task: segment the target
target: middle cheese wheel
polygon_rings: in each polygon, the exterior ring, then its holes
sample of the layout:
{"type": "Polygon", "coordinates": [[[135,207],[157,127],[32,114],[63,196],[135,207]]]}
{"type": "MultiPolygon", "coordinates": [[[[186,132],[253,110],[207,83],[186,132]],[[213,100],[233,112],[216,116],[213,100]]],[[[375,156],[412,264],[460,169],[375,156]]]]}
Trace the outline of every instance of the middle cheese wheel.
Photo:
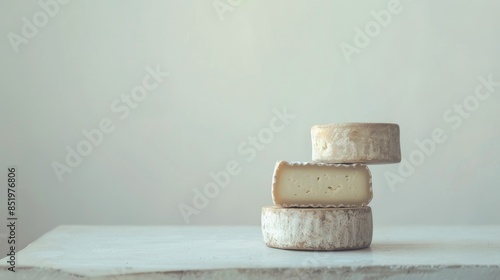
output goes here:
{"type": "Polygon", "coordinates": [[[317,163],[291,163],[284,161],[280,161],[276,163],[273,180],[272,189],[272,197],[275,205],[285,207],[352,207],[367,206],[373,197],[371,179],[371,174],[367,166],[362,164],[339,164],[317,163]]]}

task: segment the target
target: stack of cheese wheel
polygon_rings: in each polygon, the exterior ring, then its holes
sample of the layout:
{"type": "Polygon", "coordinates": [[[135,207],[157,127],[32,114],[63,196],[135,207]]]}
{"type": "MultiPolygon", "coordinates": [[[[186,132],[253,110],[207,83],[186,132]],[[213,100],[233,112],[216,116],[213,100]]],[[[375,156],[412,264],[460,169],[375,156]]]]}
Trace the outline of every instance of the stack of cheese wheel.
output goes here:
{"type": "Polygon", "coordinates": [[[398,124],[378,123],[346,123],[344,124],[318,125],[311,127],[312,149],[312,162],[303,163],[279,161],[275,167],[272,186],[272,195],[274,206],[264,207],[261,215],[262,231],[266,245],[273,248],[304,250],[344,250],[365,248],[371,245],[373,231],[372,212],[368,204],[373,198],[371,173],[366,164],[396,163],[401,161],[400,142],[399,138],[400,132],[398,124]]]}

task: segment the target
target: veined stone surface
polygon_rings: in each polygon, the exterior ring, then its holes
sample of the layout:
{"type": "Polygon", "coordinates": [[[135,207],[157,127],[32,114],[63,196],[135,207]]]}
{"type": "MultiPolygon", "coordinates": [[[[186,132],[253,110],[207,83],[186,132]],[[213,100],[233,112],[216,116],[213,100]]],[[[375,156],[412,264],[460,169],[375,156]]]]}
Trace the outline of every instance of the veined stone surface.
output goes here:
{"type": "Polygon", "coordinates": [[[432,280],[453,279],[500,279],[500,225],[483,226],[419,226],[375,227],[372,243],[368,249],[347,251],[302,251],[280,250],[267,247],[263,241],[261,228],[257,226],[59,226],[17,253],[16,273],[9,272],[8,256],[0,260],[0,279],[13,280],[176,280],[212,279],[217,280],[249,279],[253,280],[272,279],[298,280],[303,279],[346,279],[351,280],[372,279],[411,280],[428,279],[432,280]]]}

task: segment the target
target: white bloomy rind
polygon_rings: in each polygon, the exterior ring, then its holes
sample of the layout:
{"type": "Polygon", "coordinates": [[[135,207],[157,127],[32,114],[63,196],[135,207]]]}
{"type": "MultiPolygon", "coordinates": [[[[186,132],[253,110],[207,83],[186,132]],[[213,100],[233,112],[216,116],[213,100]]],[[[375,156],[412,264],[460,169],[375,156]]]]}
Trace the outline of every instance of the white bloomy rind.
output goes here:
{"type": "Polygon", "coordinates": [[[294,162],[278,161],[275,166],[272,184],[272,197],[274,205],[284,207],[358,207],[367,206],[373,198],[372,185],[372,177],[369,168],[363,164],[339,164],[312,162],[294,162]]]}
{"type": "Polygon", "coordinates": [[[316,125],[311,128],[312,152],[312,161],[335,163],[370,163],[374,164],[391,163],[397,163],[401,161],[400,140],[400,130],[399,125],[388,123],[342,123],[340,124],[316,125]]]}
{"type": "Polygon", "coordinates": [[[274,206],[262,207],[261,225],[263,237],[267,246],[275,248],[299,250],[348,250],[365,248],[370,246],[372,240],[373,230],[372,212],[370,207],[346,208],[283,208],[274,206]]]}

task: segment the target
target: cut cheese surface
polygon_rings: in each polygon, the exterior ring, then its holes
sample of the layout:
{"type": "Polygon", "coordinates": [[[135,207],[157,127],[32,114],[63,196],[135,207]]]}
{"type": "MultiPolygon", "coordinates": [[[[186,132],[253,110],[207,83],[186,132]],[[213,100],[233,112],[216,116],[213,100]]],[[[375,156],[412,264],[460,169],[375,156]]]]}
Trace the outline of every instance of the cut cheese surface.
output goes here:
{"type": "Polygon", "coordinates": [[[368,205],[372,198],[371,174],[367,166],[362,164],[353,164],[349,165],[343,164],[311,163],[291,163],[284,161],[280,161],[276,163],[274,172],[272,188],[272,197],[275,205],[285,207],[355,207],[368,205]]]}
{"type": "Polygon", "coordinates": [[[400,132],[399,125],[387,123],[340,123],[342,124],[316,125],[311,128],[312,152],[312,161],[335,163],[397,163],[401,161],[400,142],[400,132]]]}
{"type": "Polygon", "coordinates": [[[285,249],[302,250],[342,250],[366,248],[371,244],[373,232],[372,212],[370,207],[348,208],[284,208],[272,206],[262,208],[261,222],[262,232],[266,245],[270,247],[285,249]]]}

